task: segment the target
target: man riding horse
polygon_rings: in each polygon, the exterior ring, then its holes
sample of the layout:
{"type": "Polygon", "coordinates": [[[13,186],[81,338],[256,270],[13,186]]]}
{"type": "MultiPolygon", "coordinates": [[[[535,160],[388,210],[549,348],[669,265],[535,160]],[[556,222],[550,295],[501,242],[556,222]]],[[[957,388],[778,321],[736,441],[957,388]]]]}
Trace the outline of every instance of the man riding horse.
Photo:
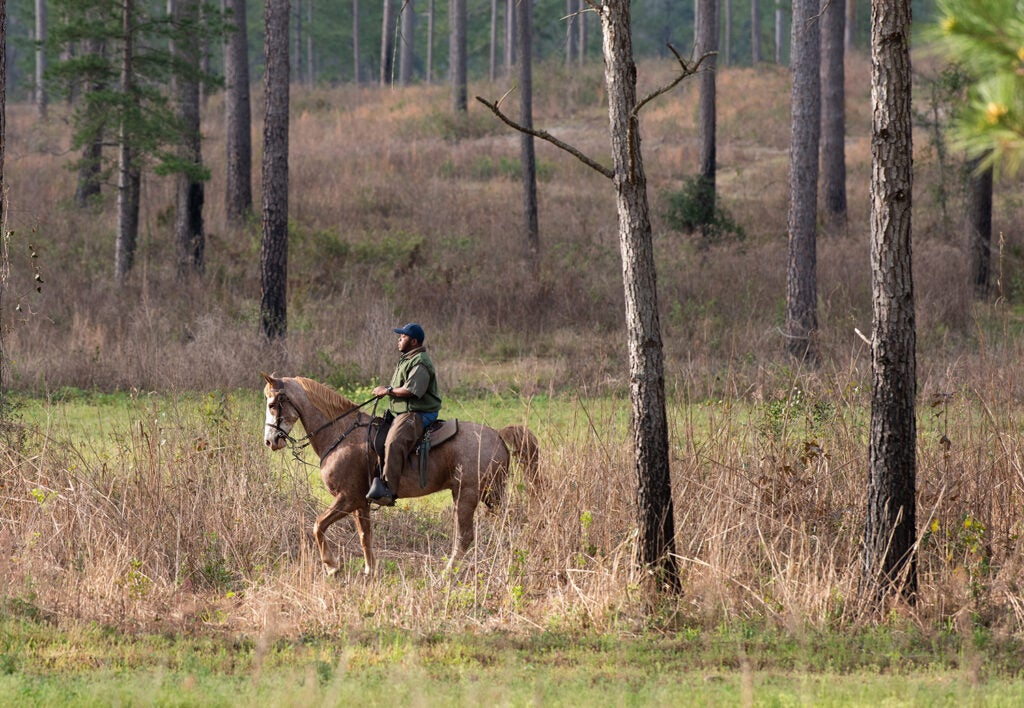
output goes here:
{"type": "Polygon", "coordinates": [[[393,505],[397,496],[400,478],[406,459],[422,437],[427,426],[436,421],[442,402],[438,390],[435,368],[423,344],[426,336],[420,324],[410,323],[392,331],[399,335],[398,346],[401,357],[388,386],[376,386],[371,393],[378,398],[388,397],[388,410],[395,418],[386,436],[383,478],[375,477],[366,498],[372,502],[385,506],[393,505]]]}

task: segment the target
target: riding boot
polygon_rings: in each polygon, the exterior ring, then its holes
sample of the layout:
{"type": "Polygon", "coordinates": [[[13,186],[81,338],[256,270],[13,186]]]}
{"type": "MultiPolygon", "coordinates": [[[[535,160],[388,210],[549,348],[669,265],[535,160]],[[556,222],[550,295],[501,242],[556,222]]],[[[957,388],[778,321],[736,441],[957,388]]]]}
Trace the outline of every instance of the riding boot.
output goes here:
{"type": "Polygon", "coordinates": [[[369,492],[366,497],[370,501],[383,506],[392,506],[395,502],[396,495],[382,479],[378,476],[373,479],[369,492]]]}

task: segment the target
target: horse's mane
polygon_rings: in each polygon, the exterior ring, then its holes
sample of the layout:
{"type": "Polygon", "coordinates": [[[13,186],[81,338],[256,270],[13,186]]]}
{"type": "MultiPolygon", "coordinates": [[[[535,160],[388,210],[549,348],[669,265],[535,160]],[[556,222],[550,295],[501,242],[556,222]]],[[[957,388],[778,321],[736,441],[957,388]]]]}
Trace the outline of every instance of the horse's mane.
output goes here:
{"type": "Polygon", "coordinates": [[[346,412],[357,406],[331,387],[304,377],[294,377],[306,393],[311,403],[327,416],[336,416],[346,412]]]}

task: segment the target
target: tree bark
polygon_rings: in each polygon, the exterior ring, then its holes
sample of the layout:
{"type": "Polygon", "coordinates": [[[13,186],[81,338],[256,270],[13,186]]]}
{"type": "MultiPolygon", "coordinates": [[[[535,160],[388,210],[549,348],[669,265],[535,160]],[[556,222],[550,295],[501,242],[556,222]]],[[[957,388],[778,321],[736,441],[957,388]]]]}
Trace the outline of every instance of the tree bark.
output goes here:
{"type": "Polygon", "coordinates": [[[497,66],[497,50],[498,28],[498,0],[490,0],[490,9],[491,13],[490,18],[489,53],[489,81],[494,82],[496,78],[497,66]]]}
{"type": "Polygon", "coordinates": [[[353,62],[353,80],[356,85],[360,85],[361,77],[360,67],[361,63],[359,39],[360,24],[359,21],[359,0],[352,0],[352,40],[353,62]]]}
{"type": "Polygon", "coordinates": [[[844,43],[846,51],[852,51],[855,47],[856,13],[856,0],[845,0],[845,13],[846,17],[844,31],[844,43]]]}
{"type": "Polygon", "coordinates": [[[587,27],[587,20],[588,14],[587,9],[586,0],[577,0],[577,5],[579,13],[578,20],[578,40],[577,44],[578,54],[578,63],[581,67],[585,61],[588,38],[587,27]]]}
{"type": "Polygon", "coordinates": [[[717,19],[717,0],[697,0],[697,44],[695,55],[700,56],[711,54],[704,61],[700,75],[700,96],[698,109],[700,141],[700,170],[701,188],[704,198],[713,204],[716,198],[716,76],[717,58],[713,53],[718,51],[718,43],[719,31],[717,19]]]}
{"type": "MultiPolygon", "coordinates": [[[[539,271],[539,233],[534,136],[526,132],[520,132],[520,149],[523,186],[523,207],[525,231],[525,240],[527,260],[534,275],[539,271]]],[[[533,27],[532,4],[529,0],[520,0],[517,5],[517,15],[519,63],[520,107],[519,120],[521,125],[531,130],[533,129],[532,105],[532,35],[533,27]]]]}
{"type": "Polygon", "coordinates": [[[723,44],[721,56],[723,66],[727,66],[731,65],[731,40],[732,18],[732,4],[731,0],[722,0],[724,20],[720,29],[722,30],[723,44]]]}
{"type": "Polygon", "coordinates": [[[630,376],[639,534],[636,559],[647,579],[659,589],[680,590],[680,581],[675,554],[674,514],[670,473],[665,394],[663,351],[658,311],[654,253],[644,170],[636,114],[636,73],[631,44],[630,0],[603,0],[600,6],[614,172],[625,297],[630,376]]]}
{"type": "MultiPolygon", "coordinates": [[[[6,0],[0,0],[0,195],[4,194],[6,184],[4,171],[6,147],[6,47],[7,23],[6,0]]],[[[6,381],[4,377],[4,371],[6,364],[7,352],[4,345],[3,328],[0,328],[0,396],[6,396],[6,381]]],[[[7,230],[7,223],[6,200],[0,198],[0,228],[5,234],[7,230]]],[[[0,306],[2,304],[6,279],[0,278],[0,306]]]]}
{"type": "Polygon", "coordinates": [[[512,68],[516,62],[515,33],[515,6],[516,0],[506,0],[505,29],[505,56],[504,60],[506,76],[512,76],[512,68]]]}
{"type": "Polygon", "coordinates": [[[247,0],[228,0],[232,12],[233,30],[228,34],[225,49],[225,82],[226,180],[225,197],[226,215],[230,224],[239,225],[245,222],[252,212],[253,205],[252,186],[252,150],[250,86],[247,31],[246,26],[247,0]]]}
{"type": "Polygon", "coordinates": [[[784,11],[780,0],[776,0],[775,9],[775,23],[774,27],[775,45],[775,63],[779,65],[784,65],[783,55],[784,51],[784,11]]]}
{"type": "Polygon", "coordinates": [[[821,18],[821,142],[820,159],[822,198],[825,225],[830,233],[844,233],[846,228],[847,206],[845,148],[845,83],[843,31],[845,24],[844,7],[833,0],[825,0],[821,18]]]}
{"type": "Polygon", "coordinates": [[[751,0],[751,56],[752,64],[755,66],[761,62],[761,28],[760,7],[759,0],[751,0]]]}
{"type": "Polygon", "coordinates": [[[383,0],[381,43],[380,72],[380,84],[384,86],[391,83],[393,70],[393,26],[394,22],[392,13],[393,9],[392,0],[383,0]]]}
{"type": "MultiPolygon", "coordinates": [[[[115,246],[115,280],[118,287],[124,287],[133,264],[137,239],[138,209],[138,171],[133,162],[128,116],[122,111],[120,118],[118,168],[118,216],[115,246]]],[[[126,101],[134,101],[133,72],[135,21],[135,0],[124,0],[122,7],[122,44],[120,90],[126,101]]]]}
{"type": "Polygon", "coordinates": [[[578,5],[577,0],[565,0],[565,20],[566,26],[565,49],[565,62],[567,66],[571,66],[575,60],[576,56],[576,44],[578,37],[578,31],[576,25],[578,17],[578,5]]]}
{"type": "Polygon", "coordinates": [[[968,162],[969,180],[967,192],[967,204],[965,224],[968,249],[970,254],[972,283],[975,298],[984,300],[989,296],[991,287],[990,279],[991,245],[993,220],[992,216],[993,200],[993,170],[991,166],[979,171],[983,158],[978,158],[968,162]]]}
{"type": "Polygon", "coordinates": [[[819,0],[795,0],[793,7],[791,54],[792,74],[790,172],[790,197],[788,227],[786,350],[799,361],[816,364],[818,359],[815,337],[817,329],[816,284],[816,253],[817,197],[820,127],[820,27],[818,23],[819,0]]]}
{"type": "MultiPolygon", "coordinates": [[[[204,266],[205,234],[203,220],[203,210],[205,195],[204,183],[198,174],[202,169],[202,160],[200,130],[200,89],[198,79],[192,76],[180,76],[176,83],[178,107],[184,133],[179,152],[180,159],[192,168],[189,172],[179,173],[176,178],[176,208],[175,233],[177,248],[177,273],[179,280],[203,273],[204,266]]],[[[193,30],[185,32],[174,44],[174,51],[179,61],[189,64],[198,72],[200,58],[200,45],[198,28],[200,7],[198,0],[176,0],[174,18],[179,28],[191,26],[193,30]]]]}
{"type": "Polygon", "coordinates": [[[412,82],[415,62],[415,26],[416,18],[414,4],[414,0],[403,0],[400,18],[399,77],[399,85],[406,86],[412,82]]]}
{"type": "Polygon", "coordinates": [[[48,95],[45,80],[45,74],[47,67],[47,60],[45,43],[47,39],[47,11],[46,0],[35,0],[35,89],[34,93],[37,115],[42,119],[47,118],[48,106],[48,95]]]}
{"type": "MultiPolygon", "coordinates": [[[[94,92],[104,91],[105,85],[90,77],[83,85],[83,110],[88,116],[85,121],[91,126],[91,134],[83,146],[78,168],[75,202],[80,209],[86,207],[92,198],[101,193],[102,157],[103,139],[106,122],[98,110],[94,108],[91,97],[94,92]]],[[[84,41],[84,54],[105,56],[106,48],[102,40],[90,38],[84,41]]]]}
{"type": "Polygon", "coordinates": [[[433,84],[434,64],[434,54],[433,50],[434,46],[435,26],[435,0],[428,0],[427,25],[427,45],[425,75],[425,80],[427,84],[433,84]]]}
{"type": "Polygon", "coordinates": [[[871,598],[878,602],[900,590],[911,603],[916,598],[916,429],[915,406],[916,384],[916,341],[911,249],[912,141],[910,38],[911,0],[877,0],[873,3],[871,39],[872,99],[871,258],[873,324],[872,333],[872,400],[869,451],[869,478],[864,555],[865,578],[871,598]]]}
{"type": "Polygon", "coordinates": [[[265,54],[266,58],[265,91],[264,150],[262,168],[263,195],[262,202],[262,237],[260,257],[262,293],[260,308],[262,332],[270,340],[285,338],[287,331],[287,271],[288,233],[289,57],[288,44],[289,0],[266,0],[265,35],[265,54]]]}
{"type": "Polygon", "coordinates": [[[449,58],[452,104],[453,112],[457,113],[467,113],[467,29],[466,0],[449,0],[450,33],[449,42],[449,58]]]}
{"type": "Polygon", "coordinates": [[[316,82],[316,73],[313,28],[313,22],[314,0],[307,0],[306,5],[307,12],[306,17],[307,30],[306,33],[306,82],[308,87],[313,87],[316,82]]]}

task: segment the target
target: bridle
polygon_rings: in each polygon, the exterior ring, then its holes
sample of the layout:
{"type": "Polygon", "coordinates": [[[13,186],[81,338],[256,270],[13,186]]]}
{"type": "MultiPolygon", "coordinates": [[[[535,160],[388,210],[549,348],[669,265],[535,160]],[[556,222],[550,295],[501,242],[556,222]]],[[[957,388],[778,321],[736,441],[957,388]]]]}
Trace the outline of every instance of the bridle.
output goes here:
{"type": "MultiPolygon", "coordinates": [[[[379,400],[376,396],[372,397],[341,414],[300,438],[294,438],[281,426],[284,403],[288,403],[288,399],[284,391],[273,392],[278,409],[277,415],[273,423],[265,423],[265,427],[276,431],[278,439],[284,439],[288,444],[293,457],[304,464],[310,464],[300,458],[304,449],[312,444],[312,438],[322,431],[361,409],[370,403],[379,400]]],[[[369,423],[361,423],[357,417],[347,429],[320,456],[321,465],[328,455],[336,449],[347,436],[359,427],[368,427],[369,423]]],[[[297,417],[299,411],[295,408],[297,417]]]]}

